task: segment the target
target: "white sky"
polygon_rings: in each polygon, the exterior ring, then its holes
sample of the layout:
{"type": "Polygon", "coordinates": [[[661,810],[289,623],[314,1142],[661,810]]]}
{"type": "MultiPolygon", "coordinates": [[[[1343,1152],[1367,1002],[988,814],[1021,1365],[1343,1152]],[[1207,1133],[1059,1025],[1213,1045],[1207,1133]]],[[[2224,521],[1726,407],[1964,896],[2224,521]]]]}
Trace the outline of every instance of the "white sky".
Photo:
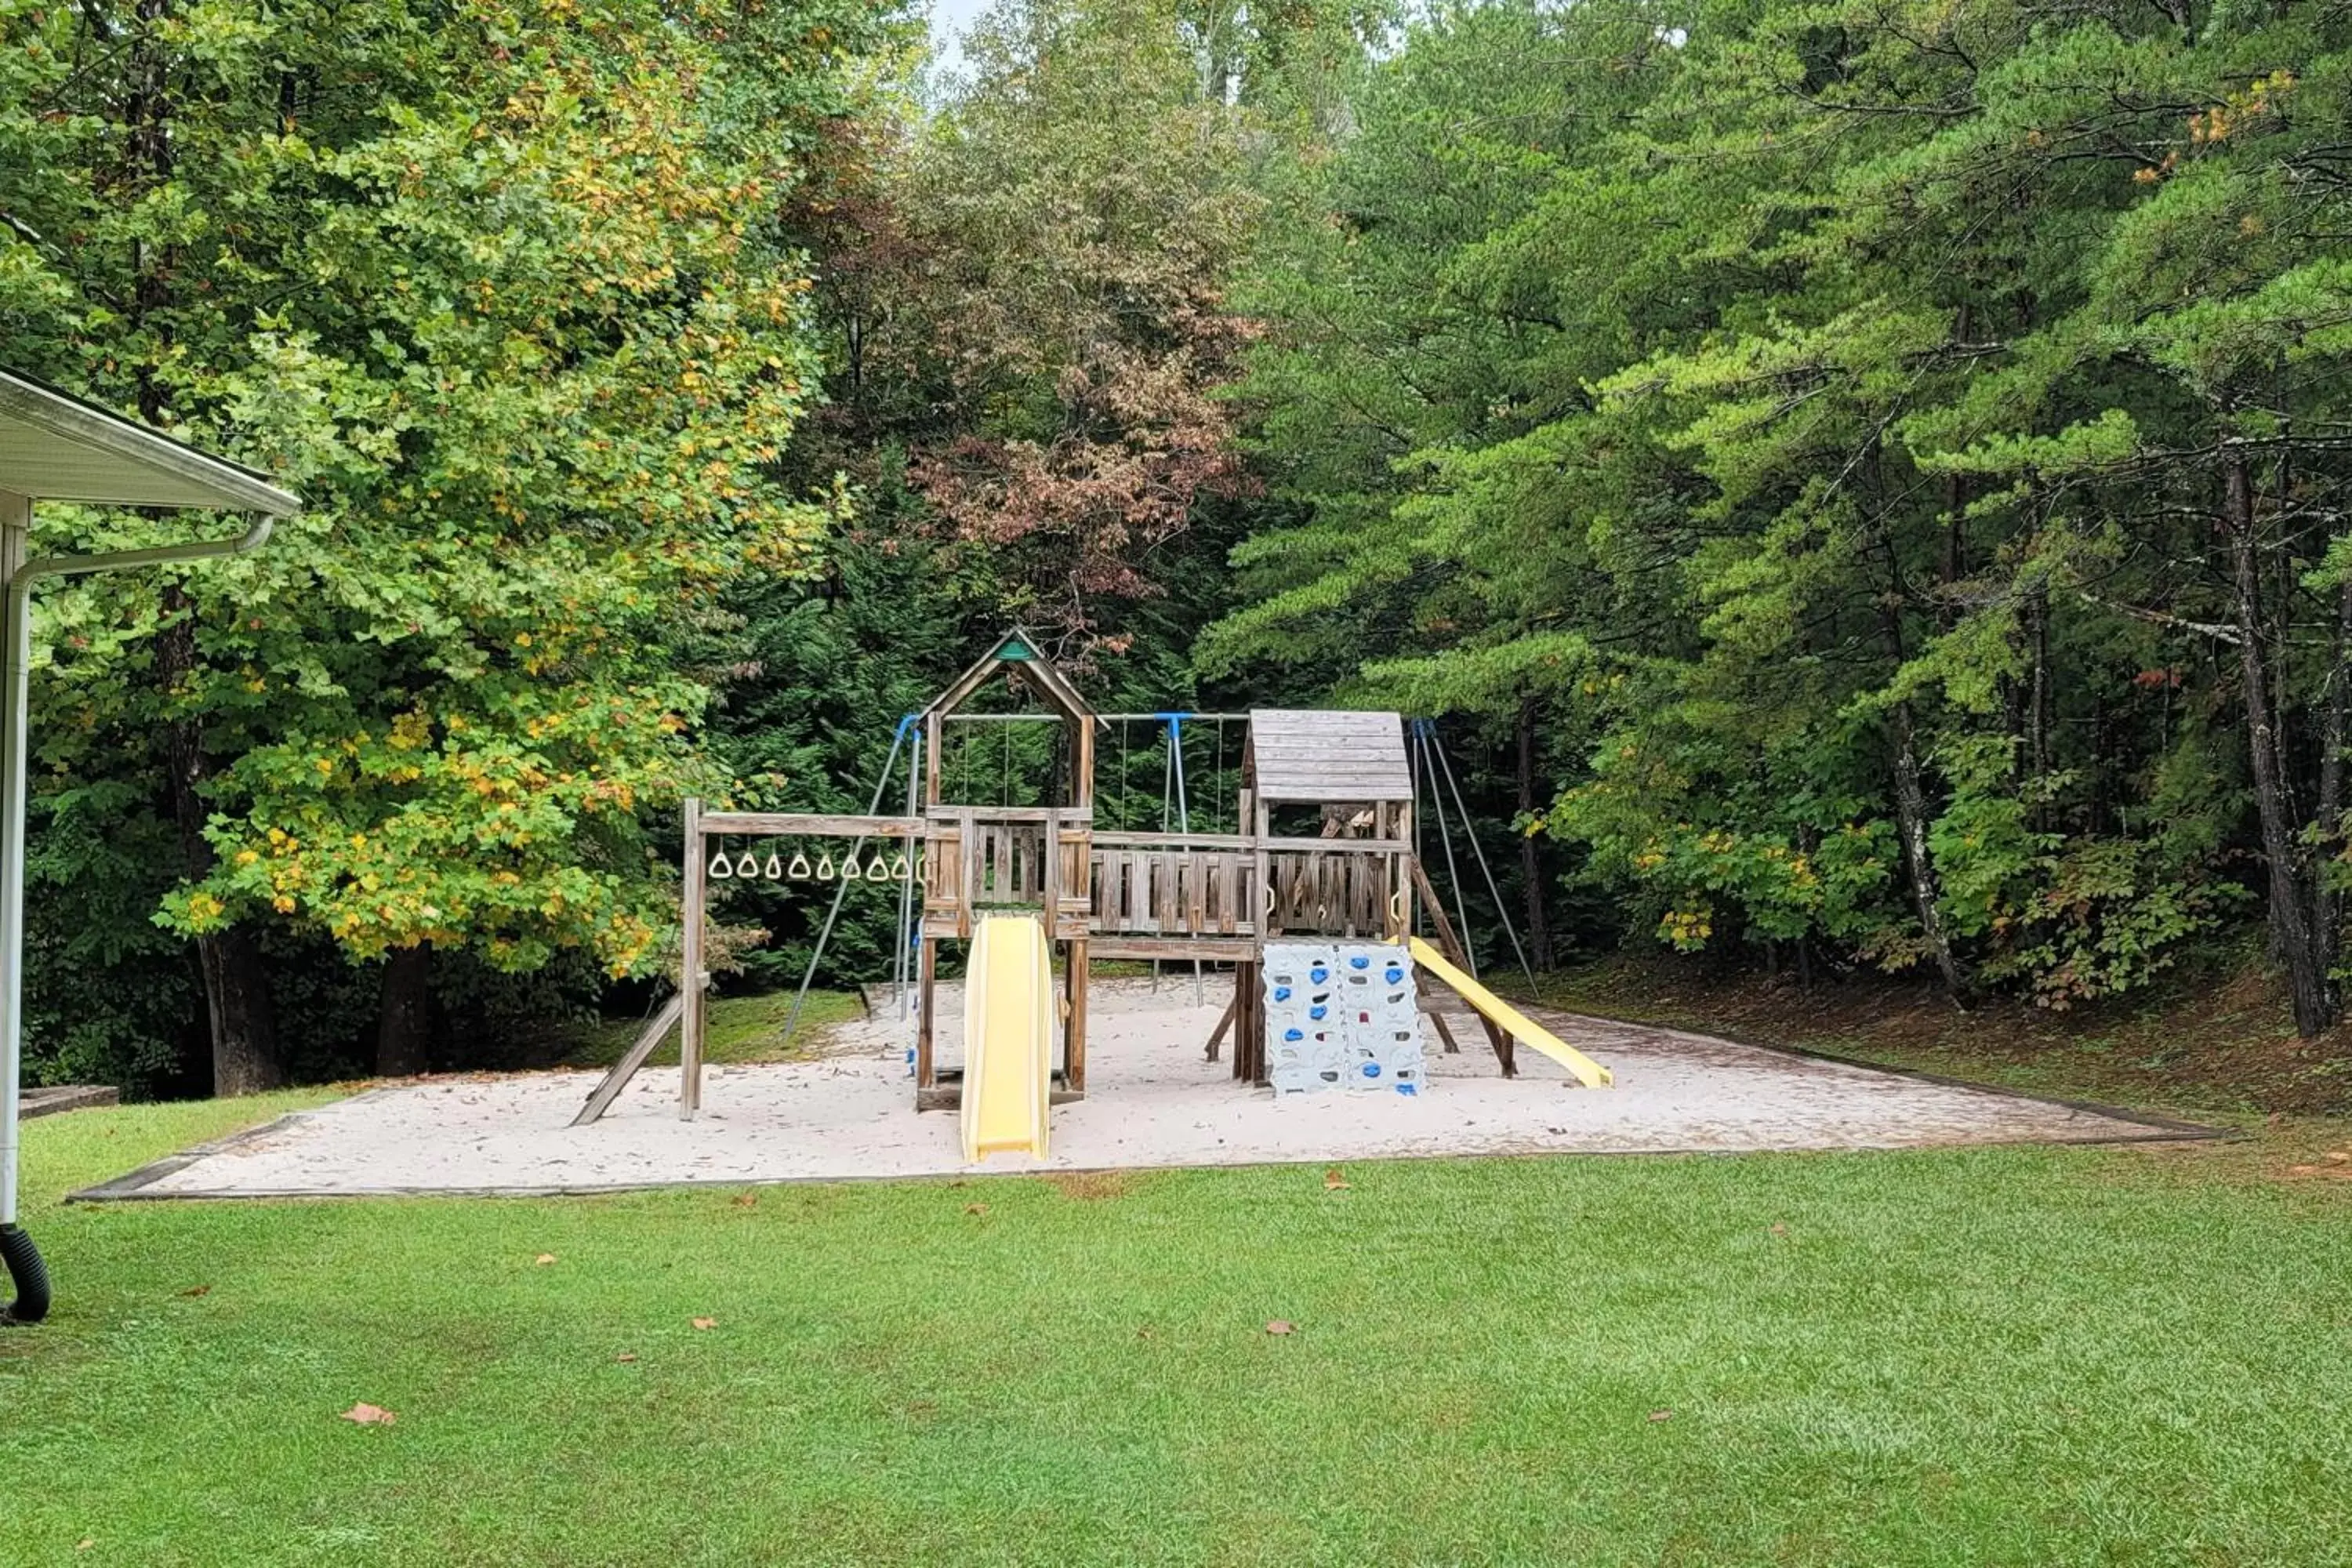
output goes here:
{"type": "Polygon", "coordinates": [[[932,0],[928,8],[930,31],[938,49],[938,66],[943,71],[950,71],[961,64],[961,37],[962,32],[986,7],[991,0],[932,0]]]}

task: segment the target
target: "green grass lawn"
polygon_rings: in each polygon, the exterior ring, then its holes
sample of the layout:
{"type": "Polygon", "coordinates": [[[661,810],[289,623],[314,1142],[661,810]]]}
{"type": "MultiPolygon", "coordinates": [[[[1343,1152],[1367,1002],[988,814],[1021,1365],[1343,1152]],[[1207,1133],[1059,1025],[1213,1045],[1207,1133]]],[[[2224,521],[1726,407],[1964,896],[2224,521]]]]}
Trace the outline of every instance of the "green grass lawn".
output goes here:
{"type": "Polygon", "coordinates": [[[1315,1168],[682,1192],[597,1198],[58,1206],[61,1193],[317,1095],[77,1113],[29,1124],[30,1226],[52,1259],[60,1301],[48,1326],[0,1331],[0,1563],[2327,1563],[2352,1561],[2352,1182],[2331,1180],[2352,1125],[2308,1121],[2231,1145],[1789,1156],[1515,1160],[1351,1164],[1339,1191],[1315,1168]],[[359,1401],[396,1412],[390,1427],[338,1419],[359,1401]]]}

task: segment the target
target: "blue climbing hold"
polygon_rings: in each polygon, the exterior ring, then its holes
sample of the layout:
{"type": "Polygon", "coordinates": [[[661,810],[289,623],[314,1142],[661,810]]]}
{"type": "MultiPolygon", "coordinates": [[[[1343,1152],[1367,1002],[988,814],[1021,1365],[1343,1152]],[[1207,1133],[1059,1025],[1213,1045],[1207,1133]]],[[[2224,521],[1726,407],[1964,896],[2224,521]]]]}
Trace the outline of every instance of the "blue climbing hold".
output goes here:
{"type": "Polygon", "coordinates": [[[1319,966],[1310,972],[1310,980],[1317,984],[1320,984],[1328,978],[1328,971],[1319,966]]]}
{"type": "Polygon", "coordinates": [[[1278,986],[1275,989],[1274,995],[1275,1000],[1278,1002],[1287,1000],[1292,993],[1288,986],[1278,986]]]}
{"type": "Polygon", "coordinates": [[[1303,1039],[1303,1032],[1295,1028],[1286,1030],[1284,1039],[1294,1042],[1303,1039]]]}
{"type": "Polygon", "coordinates": [[[1417,1085],[1411,1083],[1397,1083],[1393,1087],[1400,1095],[1413,1096],[1417,1094],[1417,1085]]]}
{"type": "Polygon", "coordinates": [[[1380,1076],[1381,1069],[1380,1064],[1376,1062],[1366,1062],[1360,1067],[1361,1075],[1368,1079],[1376,1079],[1380,1076]]]}
{"type": "Polygon", "coordinates": [[[1401,967],[1391,966],[1385,973],[1384,977],[1388,984],[1394,984],[1402,983],[1404,976],[1404,972],[1401,967]]]}
{"type": "Polygon", "coordinates": [[[1321,1005],[1316,1005],[1309,1008],[1309,1019],[1321,1020],[1327,1016],[1328,1007],[1321,1005]]]}
{"type": "Polygon", "coordinates": [[[1360,970],[1368,969],[1370,962],[1367,956],[1358,955],[1350,958],[1349,962],[1351,967],[1360,970]]]}

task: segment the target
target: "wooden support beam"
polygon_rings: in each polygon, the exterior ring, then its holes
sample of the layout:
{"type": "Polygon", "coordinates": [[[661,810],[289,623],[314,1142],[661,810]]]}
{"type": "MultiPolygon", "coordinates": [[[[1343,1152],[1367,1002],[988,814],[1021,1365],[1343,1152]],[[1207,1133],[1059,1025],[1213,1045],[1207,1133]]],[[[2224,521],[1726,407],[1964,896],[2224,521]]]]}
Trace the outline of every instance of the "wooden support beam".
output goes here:
{"type": "Polygon", "coordinates": [[[575,1128],[595,1122],[607,1111],[619,1094],[682,1018],[685,1006],[683,991],[671,994],[645,1026],[637,1039],[604,1076],[570,1125],[575,1128]]]}
{"type": "Polygon", "coordinates": [[[684,803],[684,855],[682,891],[680,1058],[681,1071],[680,1118],[691,1119],[698,1109],[706,1017],[705,928],[707,896],[707,868],[700,799],[688,797],[684,803]]]}
{"type": "Polygon", "coordinates": [[[1090,964],[1089,943],[1084,940],[1074,940],[1066,944],[1067,1013],[1065,1020],[1066,1044],[1065,1080],[1068,1091],[1082,1097],[1086,1091],[1088,971],[1090,964]]]}
{"type": "Polygon", "coordinates": [[[919,980],[916,1081],[919,1091],[932,1087],[936,1079],[934,1055],[935,1006],[938,959],[937,940],[927,933],[921,942],[919,980]]]}
{"type": "Polygon", "coordinates": [[[1108,960],[1136,961],[1166,960],[1171,961],[1240,962],[1253,957],[1256,945],[1248,938],[1215,938],[1160,937],[1139,933],[1098,933],[1090,939],[1093,957],[1108,960]]]}
{"type": "MultiPolygon", "coordinates": [[[[1436,897],[1417,858],[1410,858],[1408,864],[1413,886],[1430,912],[1438,938],[1436,947],[1442,956],[1465,972],[1470,971],[1468,957],[1440,900],[1436,897]]],[[[1505,1078],[1516,1077],[1515,1053],[1510,1034],[1491,1018],[1480,1013],[1480,1018],[1505,1078]]]]}
{"type": "Polygon", "coordinates": [[[923,836],[924,823],[919,817],[791,813],[714,812],[700,816],[698,829],[704,836],[812,836],[908,839],[923,836]]]}
{"type": "Polygon", "coordinates": [[[1222,1042],[1234,1026],[1239,1002],[1238,992],[1235,996],[1229,999],[1205,1047],[1205,1060],[1212,1062],[1218,1061],[1222,1042]]]}

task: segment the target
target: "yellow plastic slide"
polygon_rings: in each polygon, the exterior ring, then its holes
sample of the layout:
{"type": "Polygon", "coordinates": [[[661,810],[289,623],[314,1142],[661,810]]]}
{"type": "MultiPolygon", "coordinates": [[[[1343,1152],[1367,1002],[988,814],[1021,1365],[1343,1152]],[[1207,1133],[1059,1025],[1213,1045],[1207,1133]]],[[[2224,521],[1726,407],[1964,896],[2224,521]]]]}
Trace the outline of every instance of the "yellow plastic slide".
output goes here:
{"type": "Polygon", "coordinates": [[[965,1162],[977,1163],[992,1152],[1013,1152],[1045,1158],[1048,1149],[1050,1077],[1055,1029],[1049,949],[1041,920],[1024,914],[992,914],[980,919],[966,980],[961,1127],[965,1162]]]}
{"type": "Polygon", "coordinates": [[[1473,1007],[1515,1037],[1555,1060],[1588,1088],[1608,1087],[1613,1084],[1613,1074],[1531,1020],[1448,961],[1423,938],[1410,938],[1410,951],[1416,963],[1440,978],[1473,1007]]]}

